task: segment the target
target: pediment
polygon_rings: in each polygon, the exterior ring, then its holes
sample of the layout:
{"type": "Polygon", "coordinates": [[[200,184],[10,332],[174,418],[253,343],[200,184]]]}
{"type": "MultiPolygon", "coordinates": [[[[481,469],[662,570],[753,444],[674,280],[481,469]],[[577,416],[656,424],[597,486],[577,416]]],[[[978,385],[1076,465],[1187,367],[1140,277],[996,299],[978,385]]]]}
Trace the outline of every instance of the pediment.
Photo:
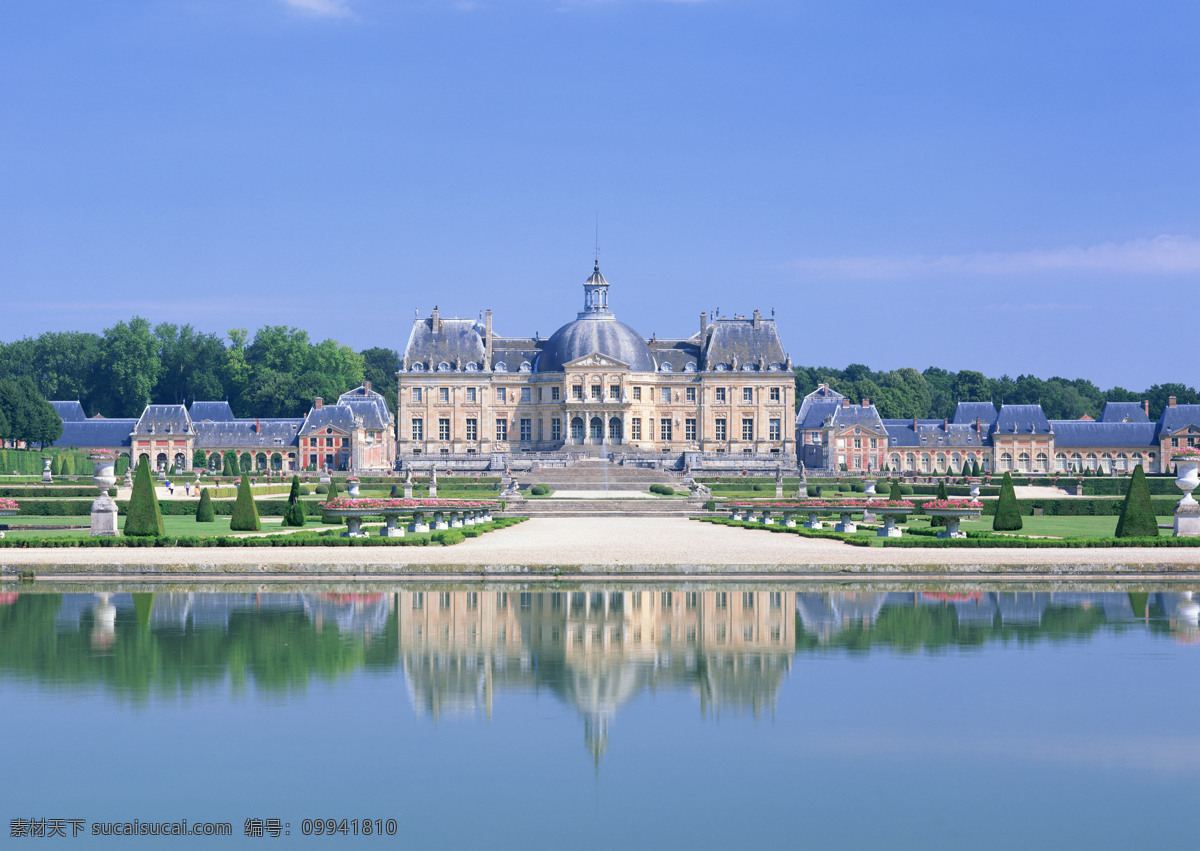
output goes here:
{"type": "Polygon", "coordinates": [[[564,369],[577,368],[608,368],[629,369],[630,365],[626,363],[598,352],[593,352],[589,354],[568,362],[563,365],[564,369]]]}

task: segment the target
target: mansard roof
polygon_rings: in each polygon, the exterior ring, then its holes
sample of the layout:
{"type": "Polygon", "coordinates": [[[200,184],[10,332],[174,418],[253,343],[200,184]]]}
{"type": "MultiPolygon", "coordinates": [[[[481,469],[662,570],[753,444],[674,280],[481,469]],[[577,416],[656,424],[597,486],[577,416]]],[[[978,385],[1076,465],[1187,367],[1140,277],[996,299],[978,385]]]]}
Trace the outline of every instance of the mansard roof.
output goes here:
{"type": "Polygon", "coordinates": [[[493,337],[493,346],[492,367],[495,372],[509,372],[532,371],[534,365],[537,361],[539,354],[546,341],[532,339],[514,338],[499,338],[493,337]]]}
{"type": "Polygon", "coordinates": [[[756,310],[754,318],[718,318],[713,320],[706,330],[702,356],[703,360],[702,369],[712,371],[722,367],[727,370],[742,371],[748,364],[752,370],[768,371],[789,368],[789,360],[781,342],[774,319],[762,318],[756,310]]]}
{"type": "Polygon", "coordinates": [[[840,405],[833,411],[833,425],[840,427],[850,427],[855,426],[868,428],[884,434],[885,426],[874,405],[840,405]]]}
{"type": "Polygon", "coordinates": [[[978,418],[986,429],[997,421],[998,413],[992,402],[958,402],[951,422],[956,424],[973,425],[978,418]]]}
{"type": "Polygon", "coordinates": [[[280,419],[241,419],[225,421],[203,421],[194,423],[196,448],[263,448],[295,445],[297,435],[304,420],[300,418],[280,419]]]}
{"type": "Polygon", "coordinates": [[[382,395],[370,389],[364,384],[339,396],[338,405],[346,405],[351,408],[356,418],[361,418],[361,425],[368,429],[384,429],[389,427],[393,424],[394,420],[386,401],[382,395]]]}
{"type": "Polygon", "coordinates": [[[184,435],[193,433],[191,427],[192,423],[186,408],[181,404],[156,404],[146,406],[141,416],[136,422],[133,430],[136,435],[152,435],[171,434],[184,435]]]}
{"type": "Polygon", "coordinates": [[[1045,434],[1050,432],[1050,424],[1043,412],[1040,405],[1003,405],[995,421],[994,434],[1027,434],[1034,433],[1045,434]]]}
{"type": "Polygon", "coordinates": [[[1165,408],[1159,422],[1160,435],[1173,433],[1190,425],[1200,427],[1200,404],[1188,404],[1165,408]]]}
{"type": "Polygon", "coordinates": [[[87,419],[83,408],[79,401],[49,401],[52,406],[64,422],[75,421],[82,421],[87,419]]]}
{"type": "Polygon", "coordinates": [[[446,319],[435,316],[415,319],[401,364],[401,369],[408,370],[415,363],[421,363],[426,371],[437,371],[440,364],[446,364],[450,370],[464,369],[468,363],[482,365],[486,355],[483,327],[473,319],[446,319]]]}
{"type": "Polygon", "coordinates": [[[889,448],[909,447],[938,448],[961,448],[980,447],[988,444],[988,433],[985,427],[980,433],[974,427],[974,417],[969,424],[947,423],[943,420],[925,419],[916,421],[916,428],[912,419],[888,419],[883,421],[889,437],[889,448]]]}
{"type": "Polygon", "coordinates": [[[224,401],[197,401],[190,406],[189,413],[194,424],[206,420],[214,422],[228,422],[236,419],[228,402],[224,401]]]}
{"type": "Polygon", "coordinates": [[[818,429],[824,427],[826,418],[832,418],[841,405],[840,396],[836,399],[812,399],[810,394],[803,402],[796,418],[796,427],[803,429],[818,429]]]}
{"type": "Polygon", "coordinates": [[[649,349],[656,363],[659,372],[694,372],[698,370],[701,359],[698,338],[684,340],[676,339],[653,340],[649,341],[649,349]]]}
{"type": "MultiPolygon", "coordinates": [[[[1055,449],[1063,449],[1091,447],[1152,447],[1157,445],[1156,424],[1148,421],[1140,422],[1115,422],[1072,420],[1053,420],[1051,424],[1055,433],[1055,449]]],[[[1144,410],[1137,404],[1138,411],[1144,414],[1144,410]]]]}
{"type": "Polygon", "coordinates": [[[61,447],[96,448],[108,448],[127,447],[131,445],[131,434],[138,420],[131,418],[123,418],[109,419],[101,417],[96,417],[91,419],[63,421],[63,434],[54,444],[61,447]]]}
{"type": "Polygon", "coordinates": [[[1120,423],[1124,422],[1139,423],[1146,423],[1150,422],[1148,415],[1142,404],[1137,402],[1106,402],[1100,418],[1100,422],[1107,423],[1120,423]]]}
{"type": "Polygon", "coordinates": [[[338,404],[312,408],[304,419],[299,431],[300,435],[309,435],[323,430],[327,428],[333,428],[345,433],[352,431],[356,426],[355,418],[353,409],[348,405],[338,404]]]}

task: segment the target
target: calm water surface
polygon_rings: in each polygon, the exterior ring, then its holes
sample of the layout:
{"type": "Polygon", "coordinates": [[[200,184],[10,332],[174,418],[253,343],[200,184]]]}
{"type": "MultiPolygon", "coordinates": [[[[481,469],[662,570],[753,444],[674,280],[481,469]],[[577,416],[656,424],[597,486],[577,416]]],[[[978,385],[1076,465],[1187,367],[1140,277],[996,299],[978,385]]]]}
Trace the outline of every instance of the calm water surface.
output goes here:
{"type": "MultiPolygon", "coordinates": [[[[0,718],[5,726],[0,811],[6,840],[13,818],[228,821],[232,839],[188,838],[173,843],[198,847],[283,841],[244,837],[246,818],[279,818],[299,844],[304,819],[395,819],[403,844],[442,847],[733,847],[774,843],[789,847],[1144,847],[1196,840],[1200,826],[1200,654],[1195,607],[1184,586],[1014,591],[1010,585],[965,587],[757,585],[615,585],[552,592],[518,585],[368,585],[340,594],[319,585],[256,593],[72,586],[69,593],[0,593],[0,718]]],[[[394,839],[309,837],[332,848],[395,845],[394,839]]],[[[164,848],[159,839],[93,839],[85,842],[164,848]]]]}

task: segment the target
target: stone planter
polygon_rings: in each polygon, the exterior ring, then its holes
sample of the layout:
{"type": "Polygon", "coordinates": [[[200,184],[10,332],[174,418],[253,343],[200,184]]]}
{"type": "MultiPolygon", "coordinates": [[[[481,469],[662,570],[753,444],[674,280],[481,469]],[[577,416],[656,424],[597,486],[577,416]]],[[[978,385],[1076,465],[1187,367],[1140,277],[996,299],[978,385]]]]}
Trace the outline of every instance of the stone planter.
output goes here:
{"type": "Polygon", "coordinates": [[[875,510],[876,513],[882,516],[884,525],[877,533],[877,537],[902,537],[902,530],[895,525],[897,517],[909,514],[914,513],[915,508],[909,509],[902,509],[894,508],[892,509],[880,508],[875,510]]]}
{"type": "Polygon", "coordinates": [[[348,492],[348,496],[351,498],[358,498],[360,494],[360,482],[355,480],[347,482],[348,492]]]}
{"type": "Polygon", "coordinates": [[[955,538],[953,539],[966,538],[966,533],[959,530],[959,523],[965,519],[978,519],[982,514],[982,508],[945,508],[941,509],[925,508],[924,513],[929,516],[945,518],[946,524],[944,529],[938,533],[937,537],[942,539],[955,538]]]}
{"type": "Polygon", "coordinates": [[[414,512],[413,517],[413,522],[408,526],[408,531],[414,533],[428,533],[430,530],[430,526],[425,520],[424,512],[414,512]]]}
{"type": "Polygon", "coordinates": [[[1177,472],[1176,485],[1185,493],[1174,511],[1174,535],[1178,537],[1200,537],[1200,506],[1191,494],[1200,484],[1200,458],[1184,458],[1174,457],[1177,472]]]}
{"type": "Polygon", "coordinates": [[[89,456],[94,468],[93,480],[99,489],[99,496],[93,503],[90,514],[90,536],[116,537],[120,534],[118,526],[118,507],[107,491],[117,482],[114,471],[116,460],[115,456],[104,454],[94,454],[89,456]]]}
{"type": "Polygon", "coordinates": [[[399,516],[405,512],[398,510],[376,509],[326,509],[325,513],[330,516],[345,519],[347,531],[342,533],[342,537],[369,537],[361,528],[363,519],[368,517],[383,516],[386,526],[380,530],[380,537],[404,537],[405,531],[398,523],[399,516]]]}

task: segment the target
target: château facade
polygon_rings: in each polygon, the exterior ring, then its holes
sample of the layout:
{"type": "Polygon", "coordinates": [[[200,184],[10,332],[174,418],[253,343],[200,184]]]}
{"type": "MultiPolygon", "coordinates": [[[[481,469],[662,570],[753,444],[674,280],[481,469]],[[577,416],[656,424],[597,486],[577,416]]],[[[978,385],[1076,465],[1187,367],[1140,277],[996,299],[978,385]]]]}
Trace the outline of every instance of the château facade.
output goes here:
{"type": "Polygon", "coordinates": [[[609,303],[609,285],[597,265],[584,284],[584,309],[547,339],[502,337],[493,331],[490,309],[482,321],[441,317],[436,307],[429,317],[415,319],[398,372],[398,453],[402,463],[483,460],[497,454],[539,456],[565,450],[575,454],[644,454],[701,467],[704,461],[737,456],[737,463],[795,464],[793,420],[795,393],[791,359],[783,347],[774,319],[754,311],[751,317],[711,317],[702,312],[698,332],[687,338],[646,338],[616,318],[609,303]]]}

